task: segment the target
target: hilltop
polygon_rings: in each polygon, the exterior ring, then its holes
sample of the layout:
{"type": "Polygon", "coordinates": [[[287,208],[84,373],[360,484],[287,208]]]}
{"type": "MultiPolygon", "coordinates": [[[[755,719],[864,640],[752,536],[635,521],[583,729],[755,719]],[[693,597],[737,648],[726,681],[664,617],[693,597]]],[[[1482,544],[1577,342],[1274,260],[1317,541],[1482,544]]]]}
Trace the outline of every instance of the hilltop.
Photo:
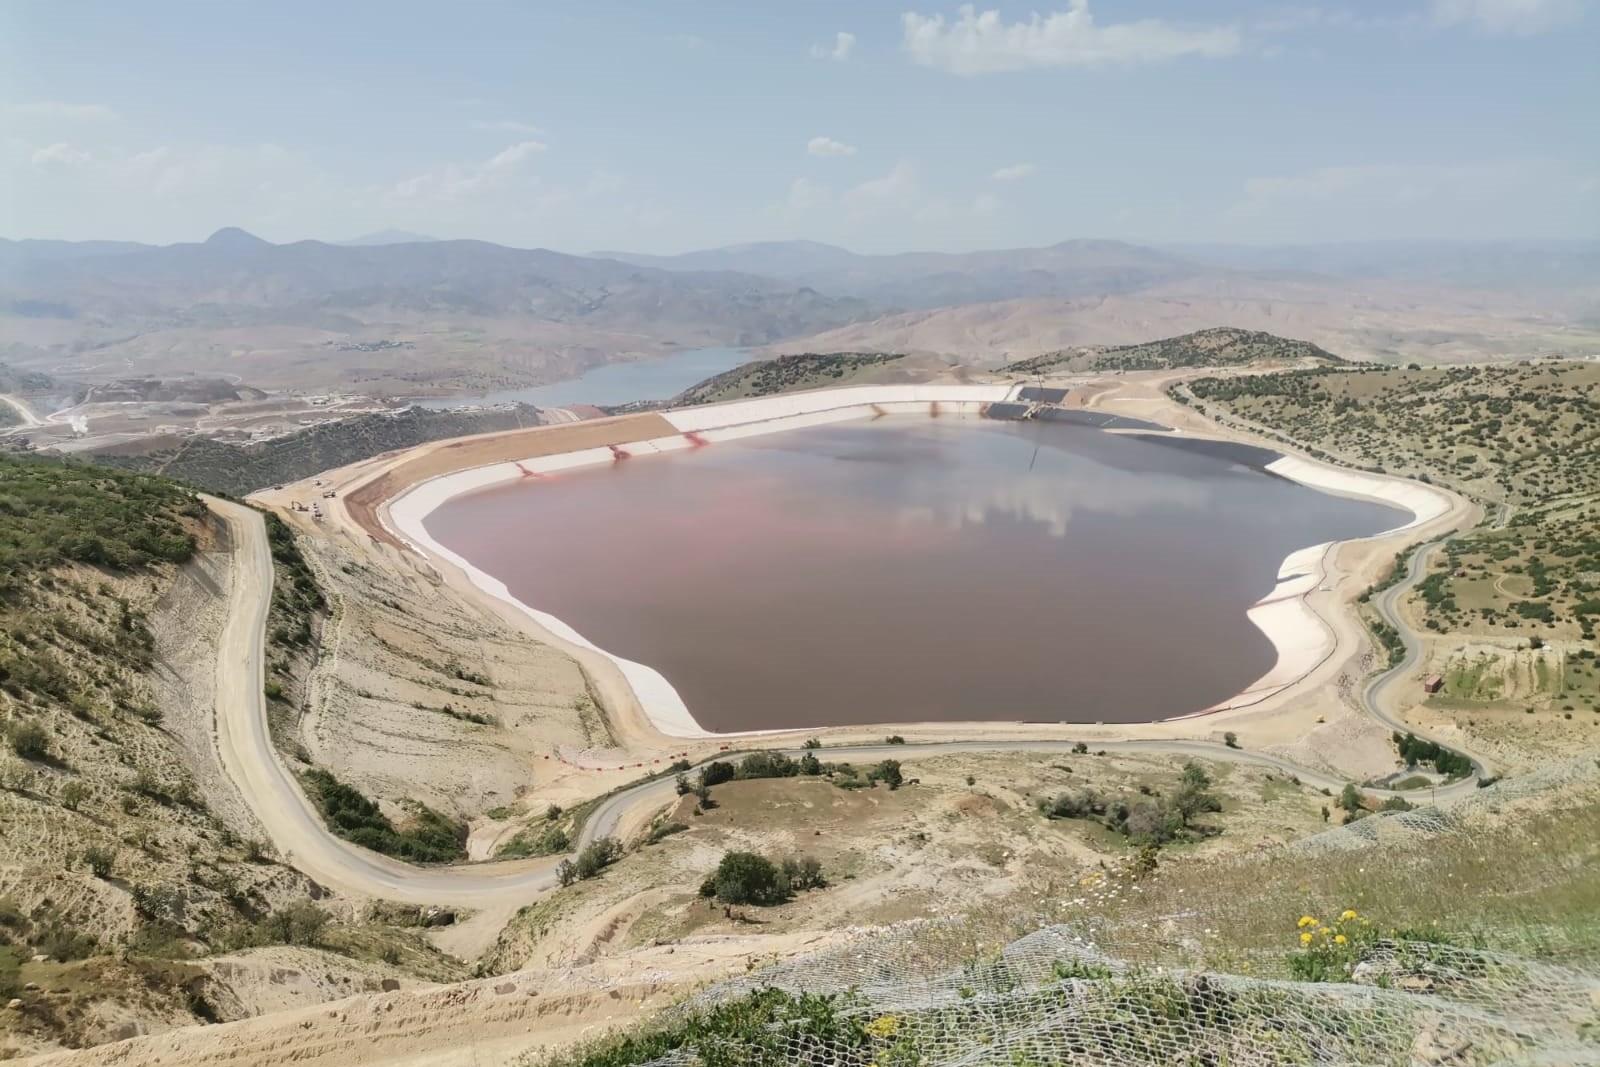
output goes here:
{"type": "Polygon", "coordinates": [[[1001,372],[1027,375],[1048,372],[1079,372],[1105,370],[1133,371],[1303,363],[1344,364],[1344,360],[1309,342],[1281,337],[1266,332],[1220,327],[1157,341],[1117,346],[1100,346],[1053,352],[1006,365],[1001,372]]]}
{"type": "Polygon", "coordinates": [[[324,423],[261,443],[237,446],[197,436],[181,438],[152,438],[91,453],[94,462],[129,470],[157,473],[213,492],[242,495],[276,484],[298,480],[393,450],[447,438],[540,425],[538,411],[525,404],[499,408],[459,410],[412,407],[396,413],[373,413],[324,423]]]}
{"type": "Polygon", "coordinates": [[[881,369],[904,359],[903,355],[870,353],[807,353],[746,363],[696,384],[670,400],[666,406],[675,407],[707,403],[843,384],[855,381],[867,369],[881,369]]]}

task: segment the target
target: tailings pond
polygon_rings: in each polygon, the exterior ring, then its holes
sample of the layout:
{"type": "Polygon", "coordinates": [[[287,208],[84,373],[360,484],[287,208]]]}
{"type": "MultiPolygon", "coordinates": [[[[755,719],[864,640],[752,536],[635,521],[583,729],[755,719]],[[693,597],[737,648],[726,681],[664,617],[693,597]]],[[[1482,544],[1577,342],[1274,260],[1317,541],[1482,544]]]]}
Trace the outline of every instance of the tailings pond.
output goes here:
{"type": "Polygon", "coordinates": [[[661,671],[705,729],[727,731],[924,720],[1151,721],[1197,711],[1239,693],[1273,666],[1272,644],[1246,617],[1247,608],[1272,590],[1285,556],[1311,544],[1378,533],[1408,521],[1409,512],[1323,493],[1181,443],[1069,425],[898,417],[790,431],[487,489],[449,501],[424,520],[432,537],[507,585],[522,602],[555,615],[603,649],[661,671]]]}

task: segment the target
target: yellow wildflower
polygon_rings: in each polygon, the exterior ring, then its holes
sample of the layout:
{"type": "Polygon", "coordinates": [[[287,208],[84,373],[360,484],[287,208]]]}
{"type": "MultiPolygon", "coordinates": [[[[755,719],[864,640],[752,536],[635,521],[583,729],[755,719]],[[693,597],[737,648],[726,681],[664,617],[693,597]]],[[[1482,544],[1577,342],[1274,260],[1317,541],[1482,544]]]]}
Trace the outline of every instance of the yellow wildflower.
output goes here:
{"type": "Polygon", "coordinates": [[[1348,942],[1347,936],[1340,934],[1334,938],[1335,943],[1342,945],[1348,942]]]}
{"type": "Polygon", "coordinates": [[[1309,932],[1305,932],[1300,935],[1301,944],[1310,944],[1312,940],[1312,936],[1309,932]]]}
{"type": "Polygon", "coordinates": [[[1313,926],[1318,924],[1318,920],[1313,917],[1308,915],[1303,915],[1298,922],[1298,926],[1303,929],[1309,926],[1313,926]]]}
{"type": "Polygon", "coordinates": [[[1358,913],[1351,909],[1346,909],[1340,916],[1340,921],[1349,921],[1358,918],[1358,913]]]}
{"type": "Polygon", "coordinates": [[[864,1029],[870,1036],[883,1039],[893,1036],[898,1030],[900,1026],[900,1020],[895,1016],[891,1014],[878,1017],[867,1024],[864,1029]]]}

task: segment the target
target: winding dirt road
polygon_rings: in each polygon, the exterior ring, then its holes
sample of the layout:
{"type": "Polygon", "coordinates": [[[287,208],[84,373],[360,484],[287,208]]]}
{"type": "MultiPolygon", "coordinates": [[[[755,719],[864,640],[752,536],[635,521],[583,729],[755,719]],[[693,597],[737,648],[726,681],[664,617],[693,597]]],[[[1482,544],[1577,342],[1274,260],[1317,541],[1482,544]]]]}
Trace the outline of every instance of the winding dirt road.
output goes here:
{"type": "Polygon", "coordinates": [[[0,394],[0,402],[14,409],[21,420],[19,424],[6,428],[7,432],[14,430],[24,430],[35,427],[46,425],[46,420],[39,417],[29,404],[18,397],[7,394],[0,394]]]}
{"type": "MultiPolygon", "coordinates": [[[[559,856],[456,867],[420,867],[402,863],[345,842],[329,832],[274,748],[269,735],[264,682],[264,641],[274,573],[263,517],[247,506],[208,497],[205,502],[228,524],[234,561],[227,620],[220,640],[217,681],[216,740],[224,768],[286,862],[327,887],[407,903],[496,910],[521,906],[556,887],[559,856]]],[[[1137,740],[1092,743],[1094,751],[1192,757],[1261,767],[1337,793],[1347,782],[1277,757],[1198,740],[1137,740]]],[[[829,747],[822,752],[829,760],[861,762],[974,752],[1023,751],[1069,753],[1077,742],[1070,740],[981,740],[829,747]]],[[[637,807],[666,806],[676,797],[674,779],[665,777],[620,790],[599,806],[580,834],[579,847],[616,832],[625,815],[637,807]]],[[[1408,645],[1403,665],[1379,677],[1363,691],[1366,710],[1386,726],[1399,725],[1375,707],[1373,700],[1414,662],[1420,647],[1402,624],[1400,631],[1408,645]]],[[[1379,608],[1396,624],[1395,599],[1416,580],[1429,543],[1413,555],[1406,579],[1385,594],[1379,608]]],[[[1477,787],[1473,777],[1434,790],[1435,798],[1465,793],[1477,787]]],[[[1388,797],[1390,791],[1369,789],[1368,794],[1388,797]]],[[[740,754],[724,752],[716,757],[727,760],[740,754]]]]}

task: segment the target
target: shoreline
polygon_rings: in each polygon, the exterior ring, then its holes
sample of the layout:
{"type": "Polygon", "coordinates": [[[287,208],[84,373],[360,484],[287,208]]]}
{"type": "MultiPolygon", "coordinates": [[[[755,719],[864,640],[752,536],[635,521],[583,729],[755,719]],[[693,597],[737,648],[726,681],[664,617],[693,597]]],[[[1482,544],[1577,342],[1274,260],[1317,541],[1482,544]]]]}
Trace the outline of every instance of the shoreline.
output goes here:
{"type": "MultiPolygon", "coordinates": [[[[630,704],[656,733],[667,738],[702,741],[812,732],[822,727],[774,728],[721,732],[703,729],[671,683],[655,669],[604,650],[562,620],[515,598],[504,583],[434,540],[425,528],[426,516],[452,498],[481,488],[555,472],[808,426],[902,413],[972,417],[987,403],[1007,399],[1022,383],[999,386],[917,386],[855,387],[737,401],[660,414],[680,432],[674,436],[503,461],[435,475],[409,486],[375,509],[385,531],[427,561],[448,563],[473,587],[530,623],[539,635],[590,660],[595,656],[617,670],[630,704]]],[[[1279,565],[1277,585],[1245,613],[1272,645],[1277,656],[1272,668],[1231,698],[1193,712],[1126,726],[1184,722],[1222,712],[1255,708],[1306,680],[1340,649],[1339,632],[1308,600],[1310,593],[1337,589],[1339,578],[1330,585],[1331,559],[1343,545],[1380,541],[1427,524],[1450,512],[1455,505],[1444,491],[1398,478],[1345,469],[1273,449],[1278,458],[1260,469],[1320,492],[1384,504],[1411,513],[1410,521],[1367,537],[1319,543],[1291,552],[1279,565]]],[[[987,720],[953,720],[918,726],[983,725],[987,720]]],[[[1174,437],[1225,441],[1174,428],[1174,437]]],[[[1037,725],[1015,720],[993,720],[995,726],[1037,725]]]]}

